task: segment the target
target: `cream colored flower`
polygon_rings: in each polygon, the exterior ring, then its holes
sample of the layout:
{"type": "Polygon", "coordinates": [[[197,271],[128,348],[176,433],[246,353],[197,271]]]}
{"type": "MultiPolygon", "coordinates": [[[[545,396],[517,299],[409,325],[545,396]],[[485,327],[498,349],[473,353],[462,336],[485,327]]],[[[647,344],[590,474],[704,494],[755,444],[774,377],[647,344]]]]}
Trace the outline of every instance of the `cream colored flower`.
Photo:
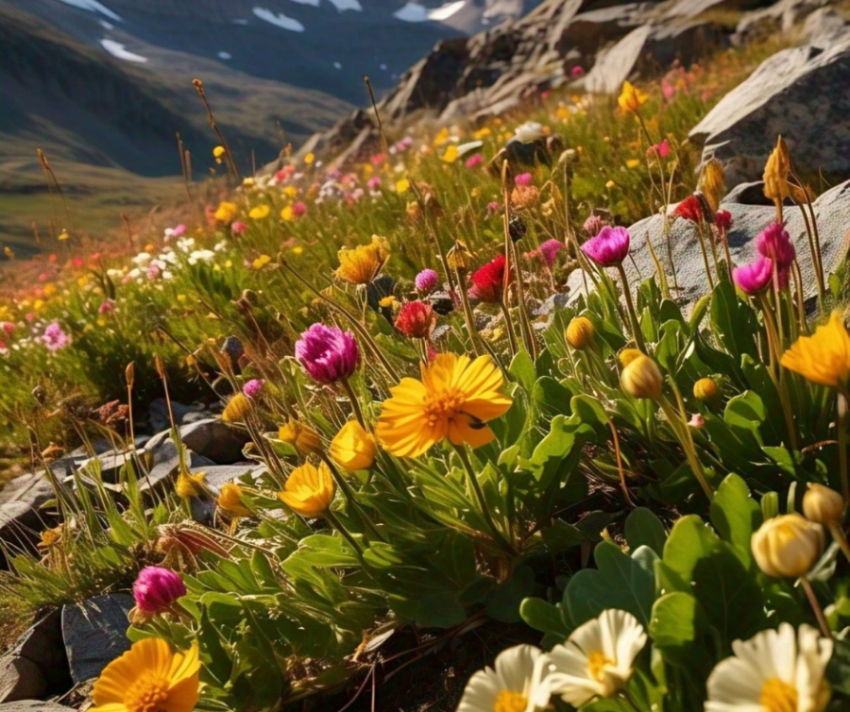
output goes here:
{"type": "Polygon", "coordinates": [[[535,712],[547,706],[550,698],[549,688],[545,678],[546,656],[537,648],[527,645],[519,645],[503,651],[496,659],[494,668],[488,667],[474,674],[467,685],[460,703],[456,712],[535,712]]]}
{"type": "Polygon", "coordinates": [[[707,682],[708,700],[705,704],[705,712],[822,712],[829,702],[831,691],[825,679],[825,670],[833,651],[832,641],[819,635],[818,630],[803,624],[796,635],[793,626],[783,622],[777,630],[762,631],[747,641],[735,641],[732,645],[734,655],[722,661],[714,668],[707,682]]]}
{"type": "Polygon", "coordinates": [[[647,637],[643,627],[633,615],[623,610],[607,609],[597,618],[586,622],[572,633],[566,643],[555,647],[548,655],[551,664],[549,682],[552,694],[561,696],[564,701],[578,708],[595,697],[609,697],[624,688],[632,672],[632,663],[645,644],[647,637]]]}
{"type": "Polygon", "coordinates": [[[515,130],[515,138],[524,143],[530,143],[539,139],[545,136],[543,126],[538,122],[528,121],[519,126],[515,130]]]}

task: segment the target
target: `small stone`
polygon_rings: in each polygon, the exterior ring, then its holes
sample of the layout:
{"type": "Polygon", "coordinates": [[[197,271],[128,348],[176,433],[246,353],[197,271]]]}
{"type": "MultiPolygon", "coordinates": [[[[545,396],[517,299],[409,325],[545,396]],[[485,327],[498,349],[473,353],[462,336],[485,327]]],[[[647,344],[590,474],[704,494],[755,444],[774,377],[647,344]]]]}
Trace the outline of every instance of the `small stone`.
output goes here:
{"type": "Polygon", "coordinates": [[[132,596],[125,594],[111,594],[93,597],[82,603],[65,605],[62,611],[62,634],[73,681],[77,684],[98,676],[107,665],[129,649],[131,644],[126,635],[129,624],[127,615],[134,604],[132,596]]]}
{"type": "MultiPolygon", "coordinates": [[[[26,659],[13,655],[7,655],[0,659],[0,703],[13,702],[21,700],[38,699],[46,693],[47,685],[41,670],[36,664],[26,659]]],[[[6,705],[0,705],[1,710],[6,705]]]]}
{"type": "Polygon", "coordinates": [[[179,429],[182,442],[187,448],[217,464],[230,464],[242,460],[242,450],[244,446],[250,439],[249,433],[230,426],[218,419],[209,418],[183,426],[179,429]]]}

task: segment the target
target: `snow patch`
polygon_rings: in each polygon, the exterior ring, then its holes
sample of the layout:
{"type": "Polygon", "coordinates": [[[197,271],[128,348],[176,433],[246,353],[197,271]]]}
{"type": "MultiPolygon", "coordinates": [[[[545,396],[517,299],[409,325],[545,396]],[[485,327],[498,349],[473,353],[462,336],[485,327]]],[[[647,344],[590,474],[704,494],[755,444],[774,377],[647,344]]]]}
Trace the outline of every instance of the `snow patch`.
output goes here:
{"type": "Polygon", "coordinates": [[[114,29],[114,25],[104,20],[99,20],[99,24],[105,29],[108,30],[112,30],[114,29]]]}
{"type": "Polygon", "coordinates": [[[382,71],[386,71],[388,68],[388,67],[385,63],[381,63],[379,66],[379,67],[382,71]]]}
{"type": "Polygon", "coordinates": [[[143,63],[149,60],[145,57],[128,51],[123,44],[114,41],[109,39],[104,39],[99,42],[107,52],[116,58],[132,62],[143,63]]]}
{"type": "Polygon", "coordinates": [[[336,8],[340,12],[348,10],[363,12],[363,8],[358,0],[329,0],[336,8]]]}
{"type": "Polygon", "coordinates": [[[102,14],[116,21],[121,22],[122,18],[105,6],[96,0],[59,0],[59,1],[76,8],[102,14]]]}
{"type": "Polygon", "coordinates": [[[334,68],[338,69],[338,70],[342,68],[342,64],[339,62],[337,61],[333,63],[334,68]]]}
{"type": "Polygon", "coordinates": [[[314,7],[318,7],[320,3],[320,0],[290,0],[293,2],[299,4],[305,5],[309,5],[314,7]]]}
{"type": "Polygon", "coordinates": [[[224,51],[220,51],[217,56],[221,59],[224,60],[229,60],[233,57],[232,56],[229,52],[224,51]]]}
{"type": "Polygon", "coordinates": [[[264,8],[254,7],[253,14],[258,18],[277,26],[291,31],[300,32],[306,31],[304,25],[294,18],[290,18],[281,13],[276,13],[264,8]]]}
{"type": "Polygon", "coordinates": [[[412,2],[408,2],[399,10],[392,14],[398,19],[407,22],[417,22],[434,21],[441,22],[448,19],[464,7],[466,0],[457,0],[430,10],[423,6],[412,2]]]}

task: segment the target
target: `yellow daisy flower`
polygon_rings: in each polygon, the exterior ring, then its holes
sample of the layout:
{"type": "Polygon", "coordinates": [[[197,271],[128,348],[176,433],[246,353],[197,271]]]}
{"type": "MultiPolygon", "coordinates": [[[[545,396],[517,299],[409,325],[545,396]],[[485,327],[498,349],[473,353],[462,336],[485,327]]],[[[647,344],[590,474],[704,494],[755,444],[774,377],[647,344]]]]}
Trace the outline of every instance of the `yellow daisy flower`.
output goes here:
{"type": "Polygon", "coordinates": [[[817,328],[813,336],[801,336],[783,355],[781,359],[782,366],[801,375],[809,381],[840,390],[846,390],[850,373],[850,339],[840,312],[836,311],[832,313],[828,323],[817,328]]]}
{"type": "Polygon", "coordinates": [[[283,491],[279,492],[278,496],[291,510],[307,518],[318,517],[328,508],[334,496],[335,488],[333,478],[327,465],[323,461],[318,468],[308,462],[293,470],[288,478],[283,491]]]}

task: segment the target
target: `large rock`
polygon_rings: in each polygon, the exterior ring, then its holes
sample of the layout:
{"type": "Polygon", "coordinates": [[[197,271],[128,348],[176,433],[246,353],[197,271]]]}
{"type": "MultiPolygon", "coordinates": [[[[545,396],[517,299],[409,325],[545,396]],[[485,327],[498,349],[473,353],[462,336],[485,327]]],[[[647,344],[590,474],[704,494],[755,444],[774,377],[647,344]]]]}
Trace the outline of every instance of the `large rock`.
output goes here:
{"type": "MultiPolygon", "coordinates": [[[[173,440],[169,438],[163,440],[157,440],[153,445],[149,444],[145,451],[145,459],[148,467],[147,472],[139,474],[140,491],[146,492],[176,474],[180,463],[179,452],[177,447],[173,440]]],[[[205,468],[217,464],[212,460],[202,456],[191,450],[187,450],[186,455],[188,469],[205,468]]]]}
{"type": "MultiPolygon", "coordinates": [[[[814,203],[818,224],[824,267],[827,273],[835,270],[844,258],[850,241],[850,180],[822,194],[814,203]]],[[[670,238],[678,283],[680,290],[678,296],[686,304],[691,304],[708,292],[707,282],[700,245],[694,224],[681,218],[671,223],[670,238]]],[[[647,244],[650,239],[655,252],[665,269],[669,286],[673,289],[673,273],[669,264],[667,242],[663,234],[663,219],[659,214],[640,221],[629,228],[631,239],[631,258],[623,262],[632,287],[636,288],[639,282],[656,275],[656,268],[647,244]]],[[[753,260],[757,255],[755,237],[775,220],[775,208],[724,202],[721,206],[733,216],[733,225],[729,237],[730,251],[734,264],[740,265],[753,260]]],[[[804,296],[807,300],[817,296],[817,288],[805,226],[799,209],[786,207],[784,215],[787,222],[787,229],[795,246],[802,275],[804,296]]],[[[573,302],[584,288],[581,273],[577,270],[570,276],[569,283],[573,302]]],[[[718,247],[718,256],[722,258],[722,247],[718,247]]]]}
{"type": "Polygon", "coordinates": [[[22,636],[12,651],[13,655],[27,660],[39,668],[45,682],[47,695],[62,694],[68,691],[72,685],[67,656],[63,642],[60,610],[54,610],[40,617],[22,636]]]}
{"type": "MultiPolygon", "coordinates": [[[[13,550],[32,549],[41,531],[55,524],[55,517],[52,512],[46,512],[40,508],[49,501],[55,498],[55,492],[47,478],[41,473],[23,475],[10,481],[0,493],[0,541],[13,550]]],[[[0,567],[6,566],[6,558],[0,547],[0,567]]]]}
{"type": "MultiPolygon", "coordinates": [[[[47,685],[41,670],[33,663],[27,659],[12,655],[7,655],[0,659],[0,703],[13,702],[21,700],[36,699],[46,695],[47,685]]],[[[6,705],[0,705],[1,709],[6,705]]]]}
{"type": "Polygon", "coordinates": [[[128,614],[134,603],[132,596],[125,594],[113,594],[94,597],[80,604],[72,604],[64,606],[62,612],[62,633],[71,675],[75,684],[97,677],[110,662],[128,650],[131,646],[126,634],[129,625],[128,614]]]}
{"type": "Polygon", "coordinates": [[[217,464],[230,464],[242,460],[242,450],[245,444],[251,439],[246,431],[237,429],[218,419],[209,418],[183,426],[179,430],[182,442],[187,448],[217,464]]]}
{"type": "MultiPolygon", "coordinates": [[[[166,430],[170,427],[170,420],[167,399],[159,397],[155,399],[150,403],[147,414],[150,428],[152,432],[158,432],[166,430]]],[[[171,401],[171,410],[176,426],[204,419],[204,407],[199,405],[185,405],[175,401],[171,401]]]]}
{"type": "Polygon", "coordinates": [[[11,702],[4,704],[0,704],[0,712],[73,712],[73,708],[65,706],[52,702],[47,702],[39,700],[21,700],[19,701],[11,702]]]}
{"type": "Polygon", "coordinates": [[[778,0],[780,1],[766,7],[746,13],[739,21],[735,32],[732,38],[732,42],[737,45],[742,45],[755,40],[769,37],[779,32],[789,33],[808,16],[820,8],[830,5],[835,0],[778,0]]]}
{"type": "Polygon", "coordinates": [[[760,179],[767,158],[779,134],[786,138],[795,167],[813,172],[820,170],[843,179],[850,177],[850,91],[850,35],[826,51],[810,45],[782,51],[769,58],[743,83],[723,98],[690,133],[689,139],[704,144],[704,158],[715,156],[724,163],[728,180],[734,183],[760,179]]]}

